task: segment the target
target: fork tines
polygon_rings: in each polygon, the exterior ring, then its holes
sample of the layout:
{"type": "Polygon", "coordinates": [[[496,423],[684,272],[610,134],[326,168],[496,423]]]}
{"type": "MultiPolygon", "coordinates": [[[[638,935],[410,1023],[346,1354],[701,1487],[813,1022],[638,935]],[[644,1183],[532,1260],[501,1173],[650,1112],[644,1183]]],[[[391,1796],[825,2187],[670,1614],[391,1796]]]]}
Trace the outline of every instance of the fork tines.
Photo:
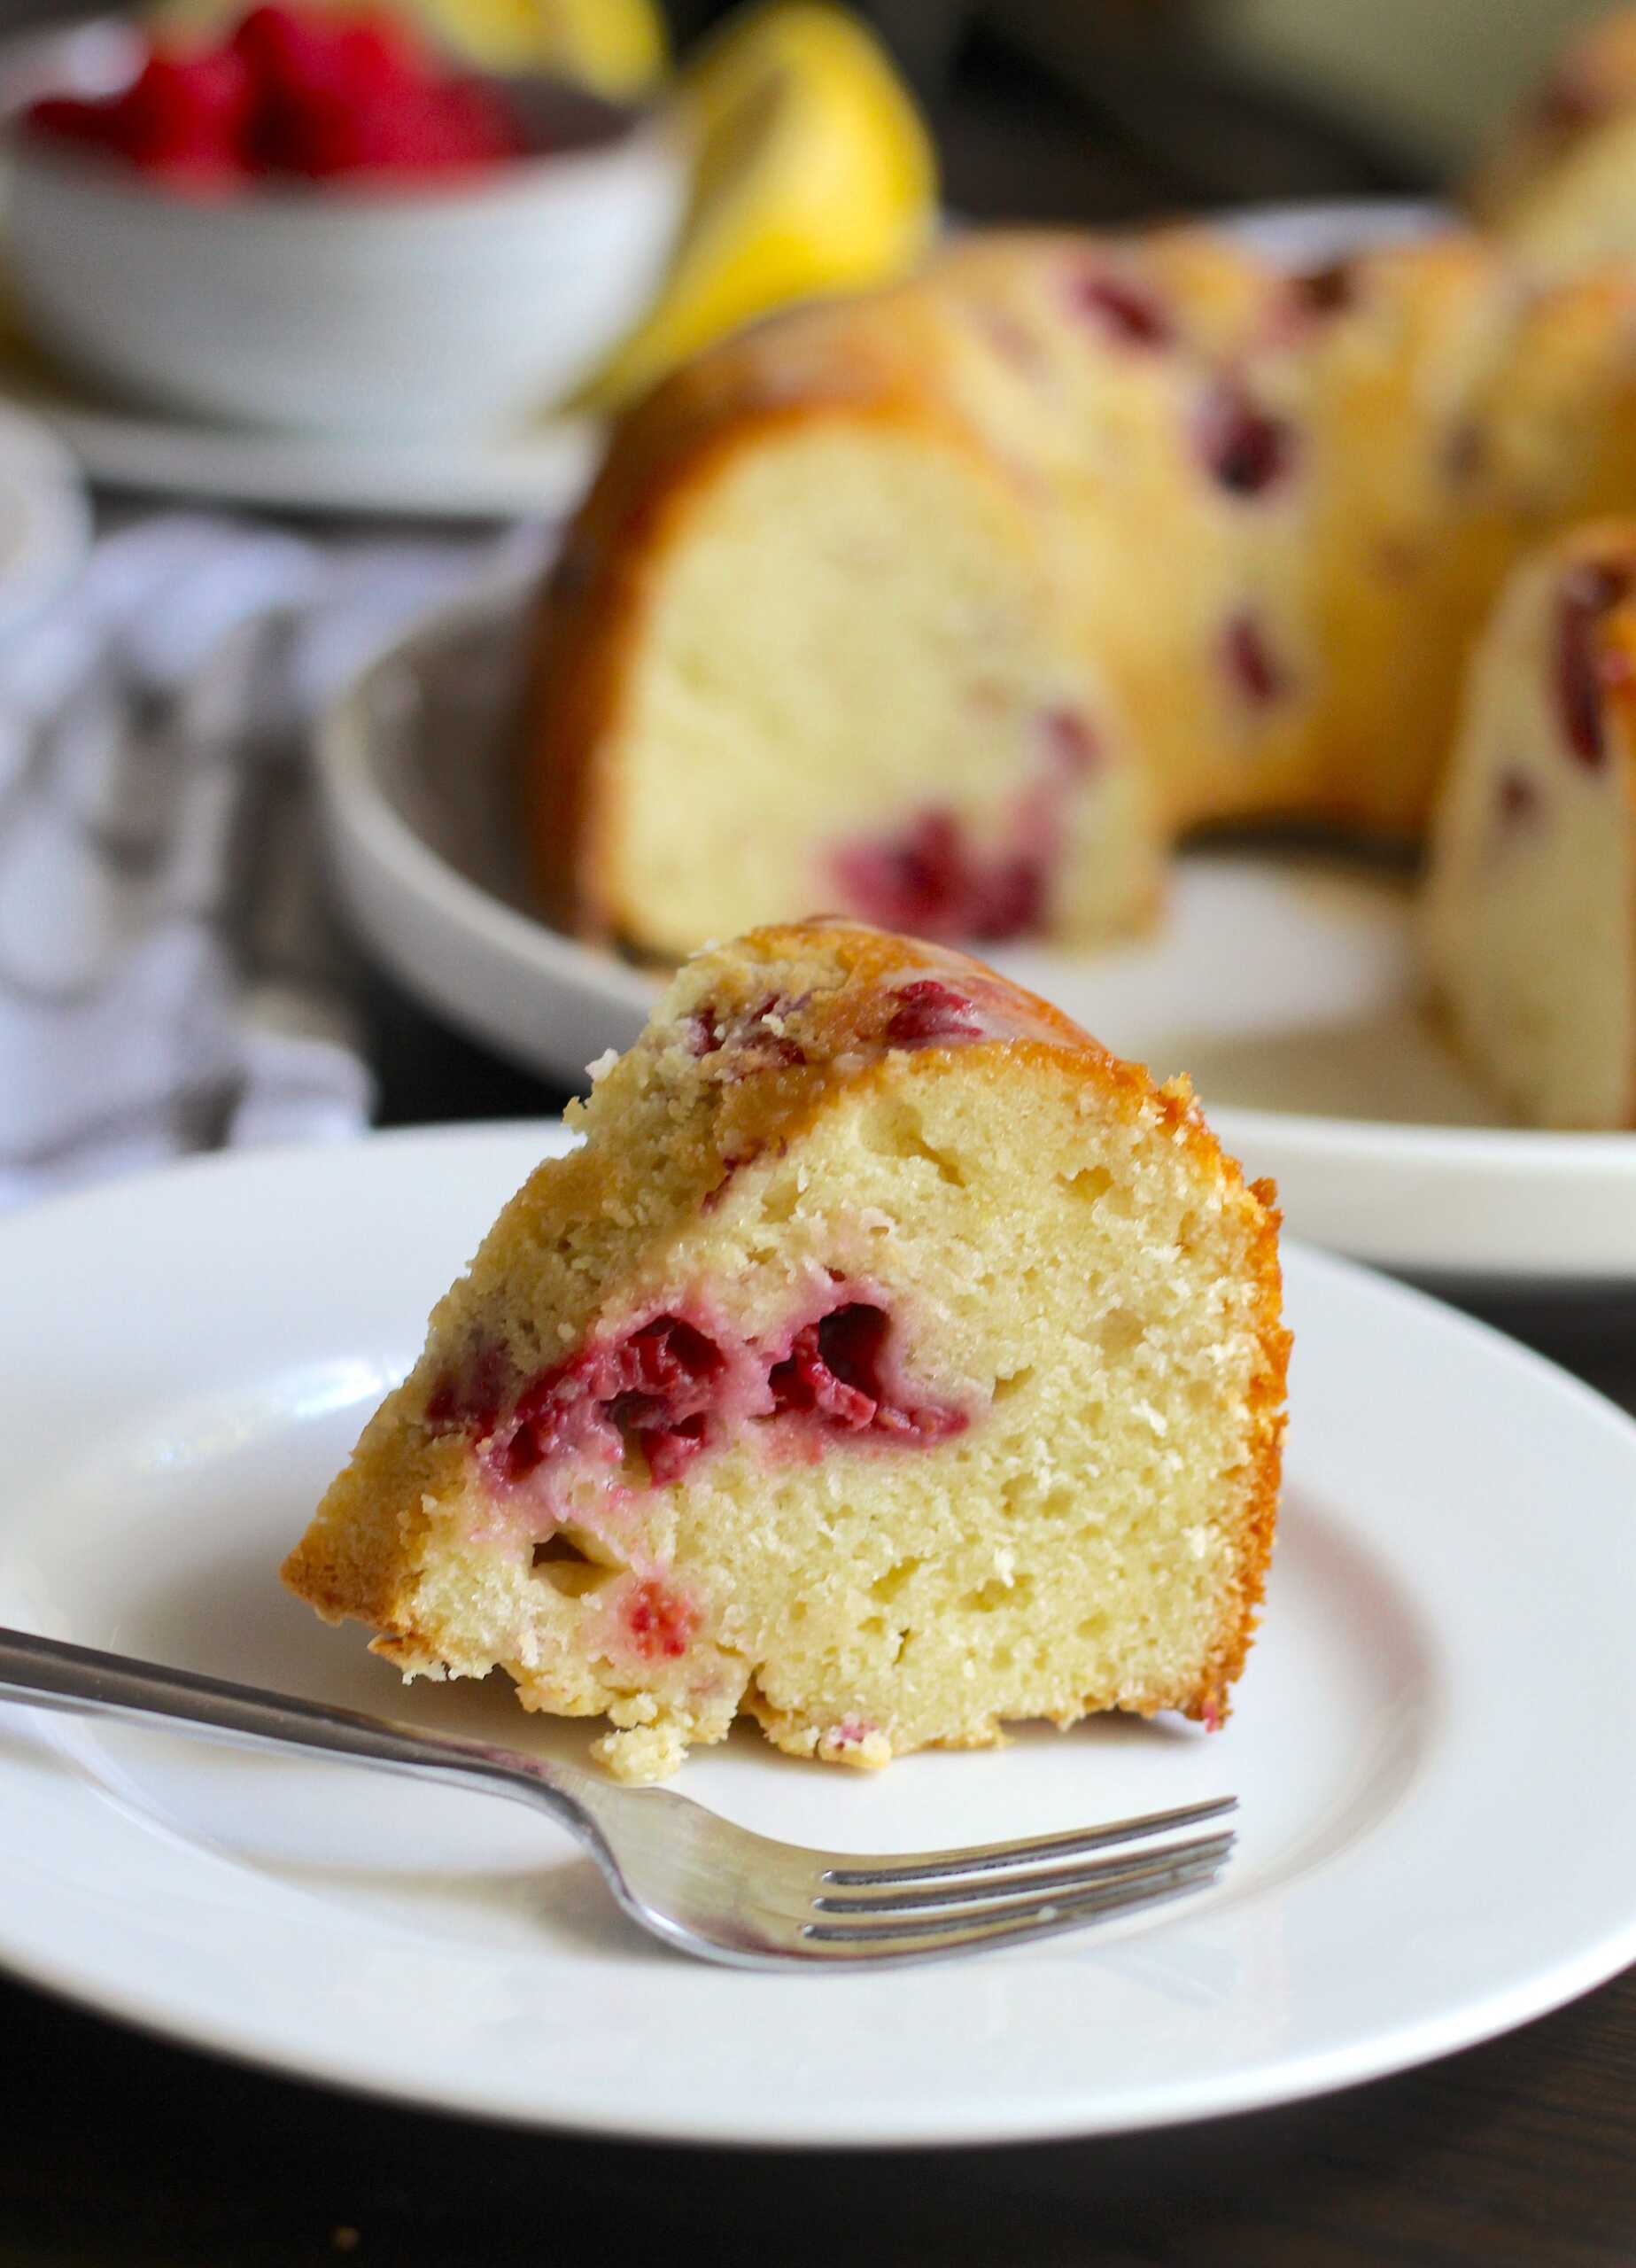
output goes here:
{"type": "Polygon", "coordinates": [[[813,1953],[875,1959],[929,1955],[1008,1938],[1021,1940],[1083,1926],[1087,1922],[1154,1905],[1205,1885],[1219,1873],[1234,1845],[1232,1830],[1165,1844],[1151,1850],[1104,1856],[1111,1846],[1150,1839],[1232,1812],[1237,1798],[1228,1797],[1051,1837],[925,1854],[899,1864],[888,1856],[860,1858],[825,1868],[812,1900],[813,1917],[800,1931],[813,1953]],[[1077,1866],[1048,1863],[1077,1857],[1086,1861],[1077,1866]]]}

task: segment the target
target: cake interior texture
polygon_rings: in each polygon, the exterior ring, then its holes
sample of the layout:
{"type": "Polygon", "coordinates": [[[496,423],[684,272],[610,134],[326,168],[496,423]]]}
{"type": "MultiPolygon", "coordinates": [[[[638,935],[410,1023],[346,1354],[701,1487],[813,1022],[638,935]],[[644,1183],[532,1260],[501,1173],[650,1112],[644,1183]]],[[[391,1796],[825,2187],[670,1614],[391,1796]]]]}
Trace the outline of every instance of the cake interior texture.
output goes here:
{"type": "Polygon", "coordinates": [[[1172,846],[1195,828],[1268,822],[1419,842],[1449,759],[1467,655],[1516,561],[1562,529],[1627,506],[1636,460],[1636,279],[1627,266],[1540,285],[1492,240],[1454,229],[1301,276],[1197,227],[1120,240],[1041,232],[957,239],[908,283],[856,304],[805,308],[728,342],[677,374],[624,421],[537,606],[519,774],[542,900],[561,926],[667,961],[725,932],[821,906],[953,943],[1038,934],[1081,949],[1137,929],[1157,911],[1172,846]]]}
{"type": "Polygon", "coordinates": [[[737,455],[689,509],[687,540],[671,541],[656,572],[610,753],[610,883],[623,905],[652,908],[650,946],[677,956],[707,936],[795,906],[860,905],[886,923],[979,939],[1037,927],[1049,912],[1063,934],[1092,942],[1141,925],[1159,899],[1159,837],[1144,785],[1132,765],[1110,762],[1108,706],[1089,667],[1058,631],[1035,531],[1005,482],[951,436],[910,437],[876,422],[862,441],[841,423],[817,419],[737,455]]]}
{"type": "Polygon", "coordinates": [[[1424,905],[1425,951],[1438,1006],[1462,1052],[1523,1119],[1543,1127],[1618,1130],[1636,1124],[1636,522],[1593,525],[1548,547],[1516,571],[1471,667],[1463,726],[1433,838],[1424,905]]]}
{"type": "Polygon", "coordinates": [[[1217,1723],[1245,1656],[1272,1542],[1286,1356],[1270,1190],[1247,1188],[1181,1086],[1161,1089],[977,962],[846,924],[764,931],[685,965],[638,1045],[601,1075],[579,1117],[584,1146],[535,1171],[432,1317],[423,1356],[372,1421],[284,1573],[325,1616],[358,1615],[405,1673],[479,1677],[502,1666],[526,1707],[611,1720],[598,1753],[622,1777],[656,1778],[747,1712],[788,1752],[870,1767],[929,1744],[987,1744],[1007,1720],[1170,1709],[1217,1723]]]}

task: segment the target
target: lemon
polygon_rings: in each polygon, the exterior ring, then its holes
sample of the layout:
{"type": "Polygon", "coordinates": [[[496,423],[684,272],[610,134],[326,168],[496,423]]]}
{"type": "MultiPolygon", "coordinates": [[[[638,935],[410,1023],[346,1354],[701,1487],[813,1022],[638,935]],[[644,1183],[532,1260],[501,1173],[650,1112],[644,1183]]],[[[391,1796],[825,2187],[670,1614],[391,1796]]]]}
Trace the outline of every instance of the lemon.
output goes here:
{"type": "Polygon", "coordinates": [[[747,321],[796,299],[877,284],[903,273],[922,252],[935,222],[937,172],[932,143],[911,98],[877,39],[846,11],[811,0],[778,0],[731,19],[683,72],[676,100],[695,154],[693,206],[667,284],[649,315],[585,392],[589,406],[610,408],[642,391],[670,369],[747,321]]]}
{"type": "MultiPolygon", "coordinates": [[[[446,50],[477,67],[499,73],[544,72],[572,80],[613,99],[632,98],[650,90],[664,74],[668,54],[663,19],[655,0],[384,0],[386,12],[400,15],[446,50]]],[[[148,12],[148,25],[159,35],[190,40],[216,36],[247,13],[252,0],[159,0],[148,12]]],[[[382,0],[302,0],[347,13],[382,4],[382,0]]]]}

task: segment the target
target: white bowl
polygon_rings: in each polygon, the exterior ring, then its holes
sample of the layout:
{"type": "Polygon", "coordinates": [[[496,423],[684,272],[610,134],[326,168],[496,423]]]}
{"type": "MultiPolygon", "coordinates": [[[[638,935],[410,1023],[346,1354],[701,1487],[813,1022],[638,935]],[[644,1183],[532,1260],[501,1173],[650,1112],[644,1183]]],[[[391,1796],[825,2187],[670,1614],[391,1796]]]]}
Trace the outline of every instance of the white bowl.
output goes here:
{"type": "Polygon", "coordinates": [[[686,193],[686,159],[672,126],[662,114],[620,113],[560,89],[553,97],[601,138],[439,186],[266,186],[207,199],[176,191],[112,159],[13,131],[5,262],[32,335],[70,369],[122,398],[236,423],[341,434],[429,433],[502,424],[550,407],[575,386],[644,312],[663,275],[686,193]]]}

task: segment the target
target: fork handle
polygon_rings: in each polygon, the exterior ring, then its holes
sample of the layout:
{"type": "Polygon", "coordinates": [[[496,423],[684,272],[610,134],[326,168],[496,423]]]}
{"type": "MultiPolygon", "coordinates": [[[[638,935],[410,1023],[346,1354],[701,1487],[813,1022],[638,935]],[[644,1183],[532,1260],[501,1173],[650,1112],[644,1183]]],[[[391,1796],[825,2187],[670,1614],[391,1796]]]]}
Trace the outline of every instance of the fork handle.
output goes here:
{"type": "Polygon", "coordinates": [[[495,1791],[541,1803],[583,1837],[595,1832],[583,1807],[595,1787],[587,1774],[498,1746],[415,1731],[368,1715],[0,1627],[0,1697],[37,1706],[152,1724],[157,1720],[205,1738],[252,1749],[307,1751],[445,1781],[485,1783],[495,1791]]]}

